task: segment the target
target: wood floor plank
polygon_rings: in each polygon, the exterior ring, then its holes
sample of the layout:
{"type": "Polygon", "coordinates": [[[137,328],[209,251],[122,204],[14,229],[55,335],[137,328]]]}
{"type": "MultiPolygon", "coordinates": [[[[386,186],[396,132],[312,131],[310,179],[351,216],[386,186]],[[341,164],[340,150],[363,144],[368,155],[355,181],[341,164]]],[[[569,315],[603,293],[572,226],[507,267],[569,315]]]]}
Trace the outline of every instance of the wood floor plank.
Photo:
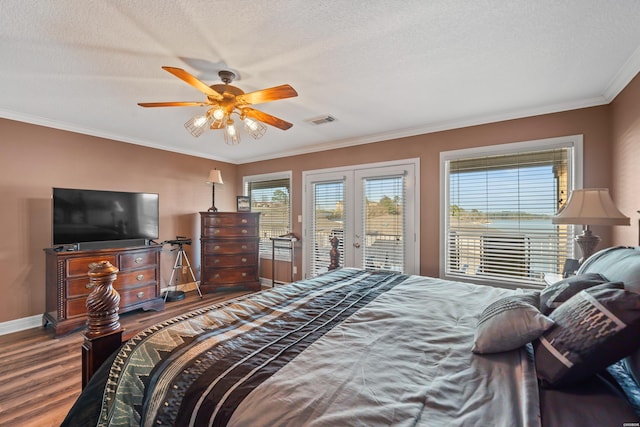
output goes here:
{"type": "MultiPolygon", "coordinates": [[[[83,340],[82,331],[76,331],[64,336],[55,338],[51,328],[40,327],[0,336],[0,422],[0,426],[39,427],[59,426],[81,391],[81,347],[83,340]]],[[[133,311],[122,315],[120,321],[125,330],[125,337],[129,337],[138,332],[158,322],[248,293],[247,291],[230,291],[212,294],[207,294],[201,299],[196,292],[187,292],[187,297],[181,301],[167,303],[165,310],[158,312],[133,311]]]]}

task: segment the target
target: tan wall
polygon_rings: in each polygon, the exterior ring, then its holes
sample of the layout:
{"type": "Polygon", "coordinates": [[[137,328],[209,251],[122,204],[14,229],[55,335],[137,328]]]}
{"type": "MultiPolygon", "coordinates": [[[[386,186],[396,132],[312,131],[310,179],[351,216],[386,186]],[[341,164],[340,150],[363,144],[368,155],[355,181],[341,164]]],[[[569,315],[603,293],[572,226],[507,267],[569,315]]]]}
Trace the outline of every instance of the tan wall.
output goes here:
{"type": "Polygon", "coordinates": [[[613,245],[639,245],[638,210],[640,210],[640,75],[637,75],[625,89],[611,104],[612,112],[612,138],[613,156],[612,181],[612,197],[621,211],[631,217],[631,227],[620,226],[613,228],[613,245]]]}
{"type": "MultiPolygon", "coordinates": [[[[172,239],[177,235],[193,237],[195,245],[184,247],[196,269],[199,265],[199,211],[206,211],[211,205],[211,187],[206,182],[209,169],[221,168],[225,184],[216,189],[216,206],[222,210],[235,210],[236,176],[234,165],[63,131],[7,120],[0,119],[0,198],[2,205],[0,212],[0,235],[2,239],[0,252],[0,322],[42,314],[45,308],[45,257],[42,249],[51,246],[51,187],[79,188],[159,193],[160,207],[160,241],[172,239]]],[[[162,255],[162,278],[163,286],[170,277],[175,256],[166,245],[162,255]]]]}
{"type": "MultiPolygon", "coordinates": [[[[302,212],[302,171],[419,157],[420,161],[421,193],[421,236],[420,240],[421,250],[420,273],[424,275],[439,276],[439,155],[441,151],[579,134],[584,134],[585,186],[610,186],[611,164],[609,106],[602,106],[460,129],[327,151],[241,165],[238,168],[238,181],[246,175],[292,170],[292,215],[295,220],[302,212]]],[[[603,239],[602,246],[610,244],[610,229],[593,228],[603,239]]],[[[294,233],[302,235],[301,225],[294,220],[294,233]]]]}
{"type": "MultiPolygon", "coordinates": [[[[192,237],[195,245],[186,248],[195,267],[199,264],[199,228],[197,211],[207,210],[211,203],[211,187],[204,182],[210,169],[216,167],[222,170],[225,185],[216,188],[216,206],[223,211],[235,211],[235,196],[241,193],[241,176],[288,170],[293,170],[292,195],[292,218],[302,214],[302,171],[417,157],[421,158],[421,274],[438,276],[439,206],[439,152],[448,150],[578,134],[584,134],[585,156],[585,187],[612,186],[612,173],[617,188],[611,190],[624,213],[631,215],[640,205],[633,187],[637,181],[636,160],[640,158],[638,151],[640,85],[637,78],[633,85],[622,93],[614,103],[614,120],[610,119],[611,106],[596,107],[429,134],[237,166],[29,124],[0,119],[0,197],[4,204],[0,212],[0,231],[4,244],[0,252],[0,322],[36,315],[44,311],[44,248],[51,245],[51,187],[63,187],[153,192],[160,193],[160,240],[172,239],[178,234],[192,237]],[[611,143],[611,122],[615,124],[615,144],[611,143]],[[610,167],[615,160],[617,168],[610,167]]],[[[636,243],[637,225],[633,227],[615,227],[615,243],[636,243]]],[[[163,255],[163,286],[168,279],[174,255],[165,251],[163,255]]],[[[593,229],[603,238],[602,247],[612,244],[612,229],[593,229]]],[[[301,225],[294,221],[294,233],[301,234],[301,225]]]]}

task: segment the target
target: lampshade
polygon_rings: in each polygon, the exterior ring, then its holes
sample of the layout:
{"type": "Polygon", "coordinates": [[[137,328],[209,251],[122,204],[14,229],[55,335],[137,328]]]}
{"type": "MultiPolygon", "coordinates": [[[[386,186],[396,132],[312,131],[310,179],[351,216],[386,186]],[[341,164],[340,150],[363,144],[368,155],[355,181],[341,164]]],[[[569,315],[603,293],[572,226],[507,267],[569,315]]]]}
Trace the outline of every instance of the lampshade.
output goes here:
{"type": "Polygon", "coordinates": [[[610,196],[608,188],[593,188],[591,189],[582,189],[574,190],[570,196],[565,206],[556,216],[552,217],[552,223],[557,224],[607,225],[630,225],[630,218],[626,216],[617,209],[610,196]]]}
{"type": "Polygon", "coordinates": [[[214,169],[215,170],[210,170],[210,172],[209,176],[207,180],[207,183],[212,184],[223,184],[223,182],[220,170],[214,169]]]}

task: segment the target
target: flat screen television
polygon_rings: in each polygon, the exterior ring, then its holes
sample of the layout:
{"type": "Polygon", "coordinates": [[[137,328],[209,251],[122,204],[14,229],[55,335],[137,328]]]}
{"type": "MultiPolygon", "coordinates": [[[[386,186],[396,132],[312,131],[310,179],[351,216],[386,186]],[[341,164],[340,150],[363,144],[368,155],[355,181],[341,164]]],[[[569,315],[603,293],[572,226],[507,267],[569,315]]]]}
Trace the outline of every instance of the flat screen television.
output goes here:
{"type": "Polygon", "coordinates": [[[159,235],[159,195],[152,193],[143,193],[77,189],[53,188],[52,198],[53,202],[53,245],[79,244],[85,242],[115,242],[129,240],[138,240],[143,241],[157,239],[159,235]]]}

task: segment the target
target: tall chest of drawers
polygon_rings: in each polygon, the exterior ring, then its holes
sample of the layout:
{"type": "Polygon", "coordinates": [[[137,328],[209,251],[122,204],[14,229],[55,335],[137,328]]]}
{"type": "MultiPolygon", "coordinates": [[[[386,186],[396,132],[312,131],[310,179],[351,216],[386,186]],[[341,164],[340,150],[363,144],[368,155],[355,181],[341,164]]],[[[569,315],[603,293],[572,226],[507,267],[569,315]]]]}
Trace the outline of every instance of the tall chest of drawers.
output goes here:
{"type": "Polygon", "coordinates": [[[219,289],[241,286],[254,290],[260,290],[259,272],[258,268],[259,262],[259,213],[211,212],[200,212],[201,218],[201,274],[200,287],[203,292],[213,292],[219,289]]]}
{"type": "Polygon", "coordinates": [[[164,301],[160,294],[160,245],[140,247],[69,251],[58,252],[49,248],[45,249],[46,257],[46,311],[43,316],[43,324],[50,324],[54,327],[56,336],[69,332],[85,325],[87,319],[85,302],[92,289],[88,274],[89,264],[105,260],[116,266],[119,270],[114,286],[120,296],[119,313],[141,308],[145,310],[163,310],[164,301]]]}

